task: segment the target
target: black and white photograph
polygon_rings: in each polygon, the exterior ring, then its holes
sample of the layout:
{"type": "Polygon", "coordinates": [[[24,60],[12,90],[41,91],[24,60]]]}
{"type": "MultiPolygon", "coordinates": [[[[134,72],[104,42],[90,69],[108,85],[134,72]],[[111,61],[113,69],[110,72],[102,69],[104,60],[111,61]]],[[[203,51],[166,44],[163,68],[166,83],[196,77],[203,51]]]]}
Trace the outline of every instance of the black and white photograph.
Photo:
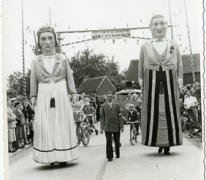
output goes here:
{"type": "Polygon", "coordinates": [[[1,152],[2,167],[0,179],[11,180],[136,180],[202,180],[206,179],[205,172],[204,155],[205,151],[204,94],[204,71],[205,67],[204,46],[204,1],[195,0],[59,0],[1,0],[1,52],[2,58],[1,79],[1,120],[2,133],[1,152]]]}

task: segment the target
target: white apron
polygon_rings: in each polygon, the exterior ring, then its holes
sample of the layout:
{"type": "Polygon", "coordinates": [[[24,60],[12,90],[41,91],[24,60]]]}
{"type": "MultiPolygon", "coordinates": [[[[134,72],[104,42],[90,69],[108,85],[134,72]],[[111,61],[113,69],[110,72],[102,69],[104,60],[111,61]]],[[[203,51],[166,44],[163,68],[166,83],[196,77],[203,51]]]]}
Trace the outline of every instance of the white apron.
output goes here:
{"type": "Polygon", "coordinates": [[[45,84],[41,83],[38,86],[38,93],[37,104],[35,108],[34,133],[33,153],[33,157],[36,162],[43,163],[47,164],[57,162],[65,162],[77,159],[78,157],[78,150],[76,132],[74,124],[73,114],[72,109],[69,98],[66,81],[64,80],[57,83],[53,83],[53,82],[45,84]],[[55,107],[50,107],[51,98],[55,98],[55,107]]]}

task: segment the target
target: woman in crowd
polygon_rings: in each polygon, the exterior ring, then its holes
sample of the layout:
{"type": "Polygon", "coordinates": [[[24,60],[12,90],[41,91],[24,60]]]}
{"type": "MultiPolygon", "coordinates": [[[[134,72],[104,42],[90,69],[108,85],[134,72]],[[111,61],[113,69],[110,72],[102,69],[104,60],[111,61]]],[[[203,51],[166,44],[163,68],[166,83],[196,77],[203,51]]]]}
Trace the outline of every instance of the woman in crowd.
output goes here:
{"type": "Polygon", "coordinates": [[[7,103],[7,109],[8,125],[8,138],[9,152],[12,153],[16,151],[17,150],[13,148],[12,142],[15,142],[16,141],[16,137],[15,130],[17,121],[16,120],[17,117],[16,116],[13,112],[10,106],[11,106],[11,102],[9,100],[7,103]]]}
{"type": "Polygon", "coordinates": [[[27,141],[28,142],[32,139],[31,130],[30,132],[31,128],[30,129],[31,122],[30,124],[32,117],[32,116],[34,113],[34,112],[30,106],[28,101],[25,101],[22,103],[23,109],[22,111],[26,119],[25,132],[27,136],[26,135],[27,141]]]}
{"type": "Polygon", "coordinates": [[[139,64],[139,68],[138,73],[139,83],[142,89],[142,107],[141,120],[142,140],[142,144],[148,146],[159,147],[158,151],[160,154],[164,148],[164,154],[170,155],[170,146],[175,146],[182,145],[182,134],[180,113],[179,96],[179,88],[182,89],[183,79],[183,72],[181,55],[177,43],[173,40],[167,40],[165,37],[167,29],[167,23],[165,19],[162,15],[155,15],[151,18],[150,25],[150,29],[152,33],[152,39],[142,44],[140,52],[139,64]]]}
{"type": "Polygon", "coordinates": [[[33,155],[34,161],[40,163],[53,165],[58,162],[60,166],[65,166],[68,162],[78,158],[78,148],[73,116],[69,95],[76,94],[76,91],[73,77],[68,60],[64,56],[63,54],[57,54],[56,49],[58,45],[56,38],[56,34],[53,28],[47,26],[39,29],[37,33],[38,41],[38,46],[42,53],[34,58],[32,63],[31,74],[30,92],[32,104],[35,110],[34,130],[33,155]]]}
{"type": "Polygon", "coordinates": [[[18,136],[19,138],[17,139],[18,143],[18,146],[21,148],[23,148],[25,144],[29,144],[29,142],[28,142],[26,133],[25,129],[26,123],[26,119],[23,113],[22,112],[22,107],[20,103],[21,102],[15,102],[15,103],[14,107],[16,108],[15,113],[18,118],[20,121],[20,125],[18,129],[18,136]],[[22,144],[22,140],[23,138],[23,142],[22,144]]]}

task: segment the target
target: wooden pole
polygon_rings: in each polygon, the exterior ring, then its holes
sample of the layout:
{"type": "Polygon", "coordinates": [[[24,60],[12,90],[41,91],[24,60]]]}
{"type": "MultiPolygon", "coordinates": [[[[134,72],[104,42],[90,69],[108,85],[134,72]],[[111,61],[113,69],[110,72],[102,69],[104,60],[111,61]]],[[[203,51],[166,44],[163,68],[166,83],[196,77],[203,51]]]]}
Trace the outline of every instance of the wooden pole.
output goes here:
{"type": "Polygon", "coordinates": [[[57,36],[58,44],[59,48],[58,46],[58,52],[61,53],[61,40],[64,38],[61,38],[61,33],[57,33],[58,38],[57,36]]]}
{"type": "Polygon", "coordinates": [[[168,0],[169,10],[170,23],[171,27],[171,37],[173,40],[173,29],[171,17],[171,11],[170,4],[170,0],[168,0]]]}
{"type": "Polygon", "coordinates": [[[51,15],[50,6],[49,9],[49,26],[51,26],[51,15]]]}
{"type": "Polygon", "coordinates": [[[191,44],[190,36],[189,27],[187,13],[186,5],[185,0],[184,1],[184,5],[185,9],[186,19],[187,24],[186,27],[187,25],[188,39],[189,43],[190,55],[190,59],[192,71],[193,81],[194,84],[196,82],[195,71],[194,67],[194,63],[192,51],[191,44]]]}

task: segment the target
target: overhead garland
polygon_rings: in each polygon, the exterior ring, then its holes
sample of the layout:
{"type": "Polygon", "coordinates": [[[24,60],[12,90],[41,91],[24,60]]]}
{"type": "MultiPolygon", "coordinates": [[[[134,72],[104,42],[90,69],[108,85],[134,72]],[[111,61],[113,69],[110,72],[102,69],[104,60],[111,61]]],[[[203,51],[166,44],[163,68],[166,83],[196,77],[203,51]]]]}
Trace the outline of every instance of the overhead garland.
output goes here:
{"type": "MultiPolygon", "coordinates": [[[[96,35],[98,36],[93,36],[92,38],[84,40],[73,42],[60,45],[62,46],[66,46],[80,43],[94,40],[101,39],[100,36],[101,35],[96,35]]],[[[128,38],[138,39],[137,44],[139,43],[139,39],[144,39],[149,40],[152,38],[138,37],[124,35],[122,36],[128,38]]],[[[116,38],[109,38],[113,40],[112,42],[115,43],[114,39],[116,38]]]]}

